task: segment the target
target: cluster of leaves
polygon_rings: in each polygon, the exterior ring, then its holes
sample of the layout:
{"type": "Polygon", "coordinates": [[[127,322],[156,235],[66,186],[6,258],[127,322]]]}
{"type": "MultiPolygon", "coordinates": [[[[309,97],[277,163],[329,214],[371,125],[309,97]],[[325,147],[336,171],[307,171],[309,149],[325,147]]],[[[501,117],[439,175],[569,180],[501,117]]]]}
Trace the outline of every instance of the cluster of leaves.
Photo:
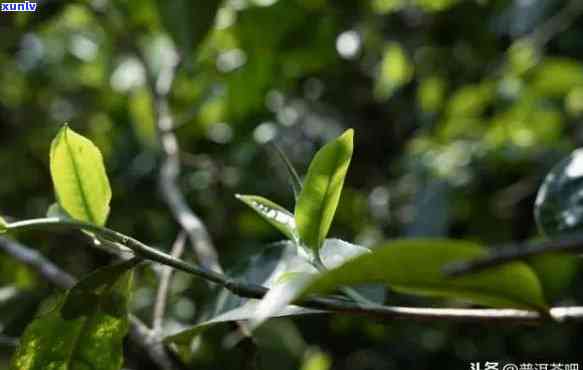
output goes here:
{"type": "MultiPolygon", "coordinates": [[[[280,245],[286,252],[279,258],[278,266],[266,280],[252,282],[269,286],[270,290],[261,301],[238,302],[236,306],[191,328],[168,337],[167,343],[189,344],[192,339],[213,324],[229,321],[250,320],[252,330],[270,317],[319,313],[323,311],[306,309],[289,305],[311,295],[331,293],[339,289],[359,304],[372,306],[384,303],[384,294],[376,292],[363,294],[346,287],[361,284],[380,283],[397,292],[460,299],[483,305],[497,307],[516,307],[544,311],[546,306],[542,287],[534,270],[526,263],[516,262],[465,277],[449,278],[444,275],[443,268],[453,262],[464,261],[487,255],[487,248],[472,242],[441,239],[406,239],[386,241],[370,249],[327,237],[338,204],[353,151],[353,131],[349,130],[325,146],[315,155],[300,189],[293,214],[277,204],[259,196],[239,195],[240,199],[291,240],[280,245]]],[[[128,329],[128,303],[131,290],[131,270],[141,262],[139,257],[95,270],[71,289],[50,298],[45,302],[36,318],[28,325],[13,361],[14,369],[39,369],[54,366],[77,368],[91,363],[95,369],[119,369],[122,364],[122,340],[128,329]]],[[[58,203],[50,212],[61,220],[72,219],[103,227],[107,218],[111,193],[107,176],[99,150],[94,144],[65,125],[59,132],[51,145],[50,162],[58,203]]],[[[2,231],[17,229],[17,223],[2,222],[2,231]]],[[[96,244],[105,241],[98,235],[87,233],[96,238],[96,244]]],[[[572,171],[561,164],[559,169],[572,175],[572,171]]]]}
{"type": "MultiPolygon", "coordinates": [[[[247,258],[247,252],[275,234],[228,199],[235,189],[256,189],[280,201],[285,196],[277,182],[265,175],[258,147],[247,142],[260,133],[274,132],[296,163],[306,163],[312,150],[306,137],[316,142],[329,139],[344,123],[340,117],[349,117],[360,133],[361,156],[352,170],[354,182],[346,189],[336,215],[336,231],[377,248],[395,241],[381,242],[383,235],[431,236],[460,235],[491,241],[530,237],[536,232],[530,219],[532,194],[551,164],[577,145],[582,105],[583,70],[577,49],[581,26],[569,27],[546,50],[526,37],[561,6],[561,2],[519,4],[513,1],[377,0],[358,2],[333,2],[324,0],[193,2],[183,1],[113,1],[103,2],[49,2],[32,16],[20,14],[2,19],[3,44],[0,49],[0,108],[3,122],[1,168],[12,168],[16,162],[29,171],[12,171],[10,180],[0,183],[3,212],[24,217],[43,212],[51,201],[43,175],[45,162],[44,147],[60,122],[71,120],[100,146],[113,176],[114,200],[125,204],[110,216],[117,228],[131,231],[144,239],[169,241],[176,228],[152,197],[156,142],[151,94],[144,85],[141,66],[121,39],[136,37],[154,70],[174,51],[173,42],[187,66],[177,77],[170,104],[186,124],[179,131],[183,149],[196,148],[204,159],[185,173],[183,185],[194,208],[201,211],[222,248],[221,256],[227,262],[247,258]],[[345,36],[358,42],[354,55],[343,54],[333,48],[345,36]],[[221,227],[226,214],[234,214],[232,228],[221,227]],[[215,166],[226,166],[226,171],[215,171],[215,166]]],[[[554,236],[578,229],[578,175],[569,164],[577,163],[577,152],[548,178],[538,200],[537,219],[547,235],[554,236]]],[[[274,260],[286,255],[277,271],[319,273],[312,244],[286,226],[298,216],[260,198],[241,196],[256,209],[279,211],[275,224],[292,242],[250,260],[273,267],[274,260]],[[294,262],[302,268],[284,268],[294,262]]],[[[529,260],[549,302],[573,279],[573,257],[551,256],[529,260]]],[[[38,284],[38,279],[6,257],[1,260],[0,276],[9,284],[38,284]]],[[[326,258],[361,248],[329,238],[318,251],[326,267],[334,266],[326,258]]],[[[104,220],[109,205],[88,211],[81,201],[66,211],[89,222],[104,220]]],[[[471,347],[465,334],[448,337],[449,349],[471,347]]],[[[251,278],[250,282],[268,285],[279,280],[279,272],[251,278]]],[[[86,271],[86,259],[71,257],[74,271],[86,271]]],[[[402,282],[391,278],[388,285],[398,290],[402,282]]],[[[35,240],[35,247],[47,248],[48,240],[35,240]]],[[[59,199],[66,188],[54,186],[59,199]]],[[[428,247],[427,259],[433,262],[432,247],[428,247]]],[[[63,263],[65,252],[52,256],[63,263]]],[[[254,311],[241,309],[243,319],[254,311]]],[[[381,297],[363,296],[380,303],[381,297]]],[[[372,280],[385,281],[380,273],[372,280]]],[[[142,290],[152,288],[140,281],[142,290]]],[[[331,349],[336,345],[321,343],[331,349]]]]}

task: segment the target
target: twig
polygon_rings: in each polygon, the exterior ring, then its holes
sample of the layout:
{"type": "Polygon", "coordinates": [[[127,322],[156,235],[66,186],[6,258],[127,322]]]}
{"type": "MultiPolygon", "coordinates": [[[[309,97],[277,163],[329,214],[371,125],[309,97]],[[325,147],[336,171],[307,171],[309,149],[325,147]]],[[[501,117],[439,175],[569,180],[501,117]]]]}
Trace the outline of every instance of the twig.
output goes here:
{"type": "MultiPolygon", "coordinates": [[[[176,73],[179,67],[178,61],[164,66],[161,70],[157,79],[148,67],[142,54],[139,54],[146,68],[146,77],[149,86],[154,96],[154,110],[157,130],[163,154],[163,161],[159,173],[159,180],[161,191],[167,204],[175,218],[188,235],[198,261],[203,268],[222,274],[223,270],[218,259],[218,255],[205,225],[198,215],[189,207],[183,194],[178,184],[181,168],[180,149],[168,101],[168,96],[176,73]]],[[[241,334],[249,339],[250,346],[255,348],[255,344],[245,323],[237,321],[237,326],[241,334]]]]}
{"type": "MultiPolygon", "coordinates": [[[[316,297],[307,299],[296,304],[304,307],[325,310],[333,312],[373,317],[385,320],[406,319],[423,321],[432,320],[444,321],[497,322],[539,324],[551,320],[560,322],[574,320],[583,322],[583,306],[563,307],[550,308],[548,316],[535,311],[516,309],[466,309],[444,308],[425,308],[371,305],[362,305],[341,299],[316,297]]],[[[268,289],[262,286],[243,283],[211,270],[184,262],[148,246],[130,237],[106,228],[74,221],[50,218],[22,221],[8,224],[8,230],[20,230],[43,229],[54,227],[73,229],[85,229],[102,235],[118,242],[133,250],[138,256],[171,266],[177,269],[221,285],[233,293],[242,297],[260,299],[267,293],[268,289]]]]}
{"type": "Polygon", "coordinates": [[[71,288],[77,280],[71,275],[62,270],[38,252],[13,240],[4,237],[0,237],[0,249],[20,262],[30,267],[37,272],[44,278],[56,286],[65,289],[71,288]]]}
{"type": "Polygon", "coordinates": [[[18,346],[18,342],[19,342],[17,338],[10,337],[3,335],[0,334],[0,346],[10,347],[14,347],[18,346]]]}
{"type": "Polygon", "coordinates": [[[446,267],[444,271],[447,275],[456,276],[477,272],[489,268],[514,261],[521,260],[538,255],[550,253],[583,253],[583,236],[579,235],[568,239],[550,240],[541,242],[514,244],[503,247],[495,248],[497,250],[487,257],[452,264],[446,267]]]}
{"type": "Polygon", "coordinates": [[[154,96],[154,107],[156,124],[163,154],[163,161],[159,174],[159,181],[162,194],[171,211],[178,222],[188,235],[195,253],[201,265],[217,272],[222,272],[214,246],[204,223],[189,206],[178,184],[178,179],[180,175],[180,150],[177,137],[173,129],[174,125],[168,102],[168,95],[173,82],[176,71],[179,66],[178,62],[167,65],[162,68],[157,79],[152,73],[145,62],[145,58],[140,54],[141,58],[145,65],[148,84],[154,96]]]}
{"type": "Polygon", "coordinates": [[[145,349],[141,351],[142,356],[145,351],[150,358],[151,358],[158,368],[165,370],[187,370],[187,366],[175,357],[167,348],[162,341],[158,333],[150,329],[141,321],[136,316],[130,315],[130,325],[129,338],[140,347],[145,349]]]}
{"type": "MultiPolygon", "coordinates": [[[[30,267],[37,272],[45,279],[57,287],[64,289],[70,289],[76,282],[76,278],[61,269],[41,254],[29,247],[17,242],[0,236],[0,250],[4,252],[20,262],[30,267]]],[[[135,316],[130,315],[130,337],[133,343],[141,348],[142,350],[159,369],[166,370],[184,369],[186,367],[171,357],[165,347],[162,345],[161,338],[155,336],[153,332],[135,316]]]]}
{"type": "MultiPolygon", "coordinates": [[[[152,330],[157,333],[161,333],[162,329],[163,319],[165,314],[170,285],[173,269],[168,266],[163,266],[160,276],[160,280],[155,302],[153,312],[152,330]]],[[[171,251],[171,256],[175,258],[180,258],[184,250],[184,246],[186,238],[185,232],[181,232],[173,244],[171,251]]]]}
{"type": "Polygon", "coordinates": [[[532,43],[539,48],[544,48],[546,44],[552,40],[558,34],[568,29],[583,12],[583,1],[579,0],[572,0],[558,12],[550,18],[531,34],[526,38],[531,40],[532,43]]]}

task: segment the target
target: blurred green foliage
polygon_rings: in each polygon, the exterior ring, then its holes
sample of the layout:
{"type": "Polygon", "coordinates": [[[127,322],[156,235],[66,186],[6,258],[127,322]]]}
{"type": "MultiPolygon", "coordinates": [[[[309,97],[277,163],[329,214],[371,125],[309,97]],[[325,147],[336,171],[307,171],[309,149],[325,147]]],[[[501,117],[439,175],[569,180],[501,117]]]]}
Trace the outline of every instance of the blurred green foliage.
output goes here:
{"type": "MultiPolygon", "coordinates": [[[[291,210],[294,202],[285,167],[268,143],[277,142],[303,176],[314,150],[349,127],[355,128],[355,154],[330,235],[368,245],[393,236],[448,236],[494,243],[538,237],[533,216],[534,196],[545,174],[583,140],[580,122],[583,114],[582,26],[577,1],[457,0],[233,0],[202,2],[208,11],[169,16],[159,6],[174,3],[195,10],[199,2],[140,0],[39,1],[37,13],[0,15],[0,164],[0,215],[18,218],[40,217],[54,201],[49,172],[49,143],[64,122],[96,143],[103,153],[113,192],[109,226],[166,250],[179,230],[158,192],[157,173],[160,158],[151,95],[146,85],[145,68],[135,54],[138,47],[154,71],[172,59],[183,61],[169,98],[182,151],[183,172],[179,182],[191,207],[206,221],[223,263],[230,270],[281,237],[276,231],[233,197],[233,193],[261,194],[291,210]],[[213,3],[218,7],[209,35],[199,40],[194,22],[190,31],[168,29],[181,19],[214,13],[213,3]],[[547,26],[559,14],[559,29],[547,26]]],[[[257,333],[261,368],[309,369],[466,368],[471,360],[571,360],[579,357],[580,326],[549,325],[533,328],[457,324],[400,322],[382,323],[348,317],[309,317],[273,321],[257,333]]],[[[38,302],[51,291],[47,281],[0,253],[0,334],[17,338],[33,316],[38,302]]],[[[87,242],[80,236],[37,233],[17,236],[78,277],[109,261],[109,256],[81,245],[87,242]]],[[[198,320],[216,293],[200,281],[178,273],[173,282],[166,330],[175,331],[198,320]]],[[[229,327],[199,337],[188,356],[194,369],[238,369],[247,354],[240,348],[231,348],[223,341],[229,327]]],[[[576,287],[581,280],[573,261],[533,261],[554,293],[548,299],[552,304],[572,303],[582,298],[576,287]]],[[[139,269],[132,303],[135,314],[149,321],[157,282],[156,269],[139,269]]],[[[388,303],[433,305],[440,302],[389,293],[388,303]]],[[[0,369],[14,348],[0,345],[0,369]]],[[[142,368],[130,358],[128,368],[142,368]]]]}

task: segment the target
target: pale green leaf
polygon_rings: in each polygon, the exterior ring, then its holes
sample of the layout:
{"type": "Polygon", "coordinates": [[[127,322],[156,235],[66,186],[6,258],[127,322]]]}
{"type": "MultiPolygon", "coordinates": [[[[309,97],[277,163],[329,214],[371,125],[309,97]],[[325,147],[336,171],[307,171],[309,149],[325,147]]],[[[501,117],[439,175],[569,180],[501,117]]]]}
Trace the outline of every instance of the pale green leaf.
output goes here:
{"type": "Polygon", "coordinates": [[[101,226],[105,224],[108,216],[111,197],[111,191],[109,181],[105,169],[101,152],[91,141],[75,132],[65,124],[51,144],[50,157],[50,168],[54,186],[59,204],[72,218],[101,226]]]}
{"type": "MultiPolygon", "coordinates": [[[[252,257],[240,268],[234,271],[230,271],[229,275],[240,281],[272,288],[299,276],[303,276],[317,273],[315,267],[297,254],[297,247],[291,242],[282,242],[263,250],[261,254],[252,257]]],[[[217,324],[233,321],[248,320],[257,320],[259,305],[264,304],[256,300],[240,298],[225,289],[220,292],[200,323],[167,340],[182,344],[189,344],[192,339],[217,324]]],[[[367,248],[342,241],[338,239],[326,239],[320,252],[323,263],[328,268],[332,268],[351,258],[370,252],[367,248]]],[[[284,304],[283,306],[272,307],[273,314],[267,313],[268,318],[293,315],[300,315],[325,312],[325,311],[302,309],[284,304]]],[[[385,288],[379,285],[368,285],[355,290],[367,299],[377,303],[385,302],[385,288]]]]}
{"type": "Polygon", "coordinates": [[[267,293],[261,300],[253,312],[251,319],[250,329],[254,329],[271,317],[276,317],[281,312],[297,297],[298,297],[308,283],[313,280],[316,274],[314,273],[290,272],[286,272],[280,276],[275,285],[272,286],[267,293]]]}
{"type": "Polygon", "coordinates": [[[328,232],[338,205],[345,178],[351,159],[353,151],[353,132],[351,128],[342,135],[319,150],[310,164],[304,184],[295,208],[295,220],[301,240],[309,247],[316,251],[320,248],[328,232]]]}
{"type": "Polygon", "coordinates": [[[119,370],[123,362],[123,340],[129,328],[128,308],[131,285],[131,268],[137,264],[139,260],[129,260],[116,265],[108,266],[98,270],[81,281],[69,291],[51,297],[44,302],[36,318],[29,324],[20,340],[20,344],[12,360],[11,370],[44,370],[49,369],[72,370],[119,370]]]}
{"type": "MultiPolygon", "coordinates": [[[[254,329],[271,317],[276,317],[278,313],[282,310],[300,294],[308,283],[318,276],[318,271],[310,265],[302,268],[302,265],[295,265],[289,264],[286,269],[279,273],[271,286],[269,291],[261,300],[254,311],[251,321],[251,328],[254,329]]],[[[326,239],[320,251],[321,261],[327,269],[332,269],[360,256],[372,253],[369,249],[337,239],[326,239]]],[[[359,292],[376,302],[384,302],[384,290],[377,287],[370,287],[365,291],[359,292]]]]}
{"type": "Polygon", "coordinates": [[[296,240],[298,238],[293,214],[277,204],[267,199],[260,196],[248,195],[243,195],[237,194],[236,197],[255,211],[264,219],[280,231],[291,240],[296,240]]]}

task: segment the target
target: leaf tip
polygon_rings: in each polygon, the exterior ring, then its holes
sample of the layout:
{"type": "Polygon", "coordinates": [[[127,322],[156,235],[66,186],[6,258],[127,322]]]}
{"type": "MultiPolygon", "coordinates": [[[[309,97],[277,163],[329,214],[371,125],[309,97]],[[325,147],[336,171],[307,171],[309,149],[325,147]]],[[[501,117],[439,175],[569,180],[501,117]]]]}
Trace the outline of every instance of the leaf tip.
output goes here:
{"type": "Polygon", "coordinates": [[[353,143],[354,135],[354,129],[352,128],[348,129],[340,136],[340,138],[343,141],[347,141],[351,144],[353,143]]]}

